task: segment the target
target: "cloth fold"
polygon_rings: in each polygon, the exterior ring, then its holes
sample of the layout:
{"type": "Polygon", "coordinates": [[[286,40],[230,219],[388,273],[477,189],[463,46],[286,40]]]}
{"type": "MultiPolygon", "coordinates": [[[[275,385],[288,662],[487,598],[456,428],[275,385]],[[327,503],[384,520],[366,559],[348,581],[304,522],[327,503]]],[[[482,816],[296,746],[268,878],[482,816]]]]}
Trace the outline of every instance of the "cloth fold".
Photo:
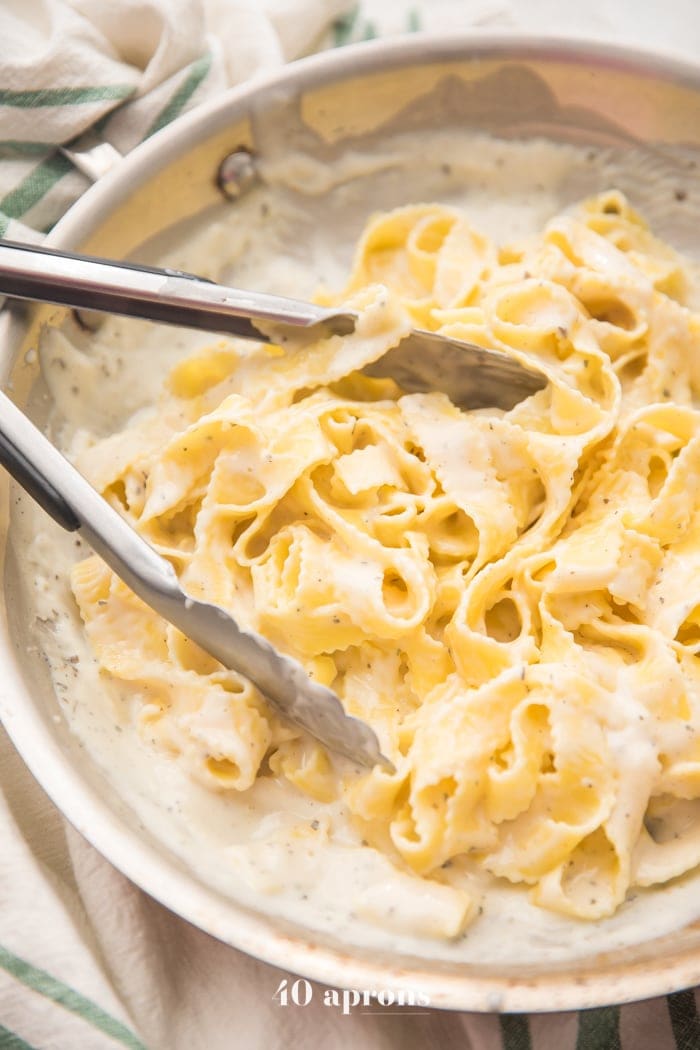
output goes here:
{"type": "MultiPolygon", "coordinates": [[[[0,729],[0,1050],[223,1050],[322,1045],[330,1050],[411,1050],[435,1045],[480,1050],[692,1050],[700,1047],[697,993],[692,990],[648,1002],[585,1012],[535,1016],[480,1015],[424,1009],[417,1013],[353,1010],[348,1016],[323,1005],[323,988],[313,983],[309,1006],[282,1005],[275,993],[281,981],[295,976],[245,956],[207,936],[139,891],[68,825],[35,782],[0,729]]],[[[87,181],[58,149],[93,128],[123,153],[208,97],[312,50],[397,32],[506,28],[587,36],[659,48],[692,58],[700,51],[700,11],[693,0],[676,0],[672,17],[662,3],[593,0],[575,11],[556,0],[417,0],[260,0],[2,0],[0,22],[0,236],[39,239],[86,189],[87,181]]]]}

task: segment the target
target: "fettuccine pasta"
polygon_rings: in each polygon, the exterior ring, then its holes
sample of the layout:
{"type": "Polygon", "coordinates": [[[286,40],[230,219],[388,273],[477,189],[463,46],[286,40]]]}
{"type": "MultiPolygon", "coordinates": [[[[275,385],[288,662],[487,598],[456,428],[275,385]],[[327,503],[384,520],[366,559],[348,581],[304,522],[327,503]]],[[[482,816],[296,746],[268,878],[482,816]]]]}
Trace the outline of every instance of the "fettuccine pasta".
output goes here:
{"type": "Polygon", "coordinates": [[[700,828],[689,805],[700,796],[700,414],[693,405],[700,381],[700,317],[689,306],[692,287],[686,262],[651,234],[621,194],[611,191],[550,222],[540,237],[500,248],[473,229],[457,209],[431,204],[403,208],[372,218],[359,244],[348,287],[325,301],[346,304],[362,318],[354,335],[285,348],[219,342],[176,366],[160,403],[148,416],[83,452],[78,465],[103,494],[176,569],[188,593],[215,602],[303,663],[311,676],[336,690],[348,711],[372,724],[396,771],[342,772],[304,732],[279,720],[250,682],[218,664],[138,600],[96,556],[76,565],[71,584],[99,665],[131,698],[141,732],[213,790],[245,792],[261,776],[276,776],[324,803],[341,797],[365,840],[405,873],[439,885],[449,864],[463,858],[494,876],[529,885],[536,904],[582,919],[612,915],[632,887],[662,883],[700,864],[700,828]],[[510,410],[459,411],[444,392],[404,395],[393,382],[366,378],[358,371],[394,346],[415,325],[505,352],[545,374],[548,387],[510,410]]]}

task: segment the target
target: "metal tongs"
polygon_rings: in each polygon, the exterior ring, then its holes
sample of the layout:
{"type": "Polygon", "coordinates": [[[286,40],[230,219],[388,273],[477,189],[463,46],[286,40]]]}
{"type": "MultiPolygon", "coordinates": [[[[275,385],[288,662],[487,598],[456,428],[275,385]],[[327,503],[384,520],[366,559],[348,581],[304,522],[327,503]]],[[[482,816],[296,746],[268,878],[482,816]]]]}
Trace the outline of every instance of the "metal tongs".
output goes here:
{"type": "MultiPolygon", "coordinates": [[[[146,267],[0,240],[0,294],[96,311],[103,311],[175,325],[224,333],[258,341],[277,342],[302,333],[315,340],[332,334],[347,335],[353,331],[358,315],[292,299],[227,287],[181,271],[146,267]]],[[[444,390],[455,404],[462,408],[495,407],[509,409],[547,384],[540,372],[528,370],[504,354],[416,328],[400,344],[363,369],[363,373],[380,378],[393,378],[406,392],[444,390]]]]}
{"type": "MultiPolygon", "coordinates": [[[[237,670],[254,683],[282,715],[296,723],[329,748],[363,765],[392,764],[382,755],[376,735],[367,724],[346,714],[335,692],[311,680],[299,662],[278,652],[263,636],[242,628],[221,607],[192,598],[181,588],[172,565],[156,553],[58,451],[6,395],[0,392],[0,463],[63,528],[80,532],[85,540],[143,601],[225,666],[237,670]]],[[[232,334],[261,341],[279,341],[286,334],[308,333],[311,338],[353,332],[357,315],[285,298],[225,287],[179,271],[148,268],[0,240],[0,294],[232,334]]],[[[395,348],[362,371],[374,376],[392,377],[407,391],[442,389],[461,407],[510,407],[546,385],[543,377],[522,367],[503,354],[416,329],[395,348]]]]}

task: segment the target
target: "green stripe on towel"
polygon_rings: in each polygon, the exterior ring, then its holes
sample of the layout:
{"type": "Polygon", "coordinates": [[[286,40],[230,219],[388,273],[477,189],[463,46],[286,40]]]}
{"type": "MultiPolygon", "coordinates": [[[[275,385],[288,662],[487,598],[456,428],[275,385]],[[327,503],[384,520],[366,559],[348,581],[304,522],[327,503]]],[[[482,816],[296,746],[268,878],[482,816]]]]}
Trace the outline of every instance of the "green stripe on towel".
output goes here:
{"type": "Polygon", "coordinates": [[[212,53],[207,53],[191,65],[189,74],[156,118],[143,138],[148,138],[174,120],[184,109],[194,93],[208,74],[212,64],[212,53]]]}
{"type": "Polygon", "coordinates": [[[56,149],[55,143],[34,141],[12,140],[2,140],[0,143],[0,153],[7,154],[20,155],[25,154],[31,156],[43,155],[56,149]]]}
{"type": "Polygon", "coordinates": [[[0,945],[0,966],[17,980],[41,995],[63,1007],[105,1034],[131,1050],[147,1050],[135,1034],[117,1019],[108,1014],[97,1005],[72,988],[12,953],[0,945]]]}
{"type": "Polygon", "coordinates": [[[694,993],[692,989],[667,995],[667,1004],[677,1050],[697,1050],[700,1046],[700,1020],[697,1012],[694,993]]]}
{"type": "Polygon", "coordinates": [[[620,1010],[617,1006],[579,1011],[578,1018],[578,1033],[576,1045],[576,1050],[620,1050],[619,1019],[620,1010]]]}
{"type": "Polygon", "coordinates": [[[528,1016],[524,1014],[504,1014],[499,1016],[503,1050],[531,1050],[531,1041],[528,1016]]]}
{"type": "Polygon", "coordinates": [[[421,28],[421,18],[419,10],[416,8],[411,8],[408,13],[407,18],[407,26],[408,32],[418,32],[421,28]]]}
{"type": "Polygon", "coordinates": [[[356,5],[350,12],[336,20],[333,24],[333,46],[338,47],[346,45],[352,39],[359,13],[359,5],[356,5]]]}
{"type": "Polygon", "coordinates": [[[103,101],[119,101],[133,94],[136,89],[133,85],[118,84],[89,87],[61,88],[16,91],[0,89],[0,105],[21,108],[32,108],[62,106],[93,103],[103,101]]]}
{"type": "Polygon", "coordinates": [[[0,1024],[0,1050],[34,1050],[36,1049],[16,1034],[0,1024]]]}
{"type": "Polygon", "coordinates": [[[0,210],[11,218],[16,219],[21,217],[43,198],[46,193],[63,177],[74,169],[70,161],[59,153],[54,153],[30,171],[28,175],[11,191],[0,201],[0,210]]]}

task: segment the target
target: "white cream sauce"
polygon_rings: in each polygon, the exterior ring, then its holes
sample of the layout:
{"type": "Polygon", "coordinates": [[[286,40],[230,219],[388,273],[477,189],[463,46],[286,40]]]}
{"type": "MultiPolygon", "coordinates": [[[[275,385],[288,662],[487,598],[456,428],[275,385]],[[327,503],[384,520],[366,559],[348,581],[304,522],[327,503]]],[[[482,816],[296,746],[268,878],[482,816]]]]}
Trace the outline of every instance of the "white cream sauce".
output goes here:
{"type": "MultiPolygon", "coordinates": [[[[363,845],[338,804],[323,805],[268,777],[244,795],[212,793],[192,781],[182,766],[137,736],[128,703],[113,685],[101,678],[88,646],[67,583],[68,565],[88,552],[24,497],[13,521],[14,543],[21,553],[30,605],[36,618],[34,644],[49,660],[60,711],[108,780],[163,846],[183,859],[203,881],[241,902],[357,944],[455,961],[547,964],[634,944],[671,931],[700,916],[700,875],[686,877],[655,891],[635,891],[612,919],[592,923],[556,916],[529,904],[527,891],[487,877],[463,863],[454,863],[440,873],[445,884],[469,889],[481,902],[481,912],[461,937],[434,937],[436,923],[449,930],[451,905],[440,893],[422,893],[419,880],[400,874],[383,855],[363,845]]],[[[695,197],[680,203],[675,192],[683,182],[673,165],[650,186],[631,158],[537,141],[525,144],[438,131],[419,140],[395,138],[379,156],[348,155],[330,169],[301,156],[262,169],[267,183],[193,233],[191,226],[151,249],[152,260],[243,286],[308,297],[320,283],[340,288],[348,272],[352,248],[370,212],[422,199],[459,203],[477,227],[501,241],[537,232],[550,216],[587,193],[618,185],[641,207],[666,216],[665,237],[684,225],[695,197]]],[[[121,426],[156,399],[166,373],[179,358],[212,341],[212,336],[110,317],[91,338],[78,330],[47,333],[40,351],[43,374],[54,404],[50,433],[69,454],[121,426]]],[[[684,820],[700,819],[697,806],[682,815],[684,820]]]]}

